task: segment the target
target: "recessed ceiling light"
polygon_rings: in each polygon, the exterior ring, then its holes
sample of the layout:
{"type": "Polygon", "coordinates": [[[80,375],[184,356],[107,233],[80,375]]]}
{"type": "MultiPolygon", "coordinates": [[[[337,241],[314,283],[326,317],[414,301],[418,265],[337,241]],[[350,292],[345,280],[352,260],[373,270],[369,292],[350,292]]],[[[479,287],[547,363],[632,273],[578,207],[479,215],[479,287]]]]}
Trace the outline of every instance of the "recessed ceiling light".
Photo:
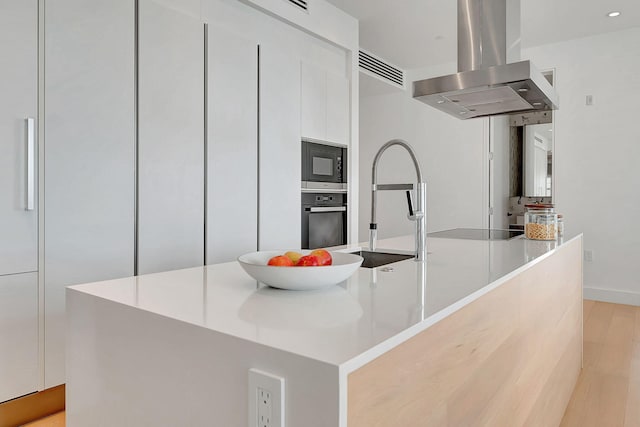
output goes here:
{"type": "Polygon", "coordinates": [[[519,87],[518,92],[528,92],[528,88],[522,87],[524,88],[520,88],[519,87]]]}
{"type": "Polygon", "coordinates": [[[612,11],[607,14],[608,17],[617,17],[621,15],[621,12],[617,11],[612,11]]]}
{"type": "Polygon", "coordinates": [[[543,104],[540,102],[533,102],[532,105],[535,106],[540,106],[543,104]]]}

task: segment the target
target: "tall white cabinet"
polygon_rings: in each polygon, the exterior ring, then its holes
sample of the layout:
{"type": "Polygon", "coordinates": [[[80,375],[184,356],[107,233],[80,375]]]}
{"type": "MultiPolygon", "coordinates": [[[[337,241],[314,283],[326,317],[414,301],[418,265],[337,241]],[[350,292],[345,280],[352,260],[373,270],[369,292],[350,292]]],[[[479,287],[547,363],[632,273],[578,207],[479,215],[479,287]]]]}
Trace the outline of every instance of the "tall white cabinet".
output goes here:
{"type": "Polygon", "coordinates": [[[151,0],[139,0],[137,12],[134,1],[58,0],[46,6],[45,57],[45,171],[45,388],[65,382],[64,367],[64,287],[74,284],[195,266],[204,264],[204,23],[151,0]]]}
{"type": "Polygon", "coordinates": [[[301,244],[301,154],[300,131],[300,72],[299,59],[276,46],[264,44],[260,48],[260,135],[259,158],[259,250],[277,250],[299,248],[301,244]]]}
{"type": "Polygon", "coordinates": [[[0,402],[38,390],[38,301],[37,297],[38,275],[38,228],[36,123],[38,108],[38,9],[37,0],[0,0],[0,402]]]}
{"type": "Polygon", "coordinates": [[[233,261],[241,254],[257,250],[258,214],[258,46],[257,42],[232,33],[220,27],[209,25],[208,30],[207,103],[208,107],[207,136],[207,264],[233,261]]]}
{"type": "Polygon", "coordinates": [[[64,347],[65,296],[64,287],[74,284],[134,275],[135,175],[135,113],[134,80],[135,15],[134,2],[127,0],[58,0],[46,3],[45,12],[45,182],[44,197],[45,233],[44,245],[45,309],[45,388],[64,383],[65,352],[64,347]]]}
{"type": "Polygon", "coordinates": [[[138,25],[138,178],[137,191],[138,215],[137,274],[144,274],[204,265],[204,104],[205,100],[204,51],[204,25],[200,20],[169,8],[152,0],[139,0],[138,25]]]}

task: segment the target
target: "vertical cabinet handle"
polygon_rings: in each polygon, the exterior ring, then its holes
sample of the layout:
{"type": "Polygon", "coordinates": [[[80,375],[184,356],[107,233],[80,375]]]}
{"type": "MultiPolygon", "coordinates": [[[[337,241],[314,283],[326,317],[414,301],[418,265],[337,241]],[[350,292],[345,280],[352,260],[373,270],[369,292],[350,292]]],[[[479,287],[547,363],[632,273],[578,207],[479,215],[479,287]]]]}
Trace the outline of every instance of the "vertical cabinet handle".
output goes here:
{"type": "Polygon", "coordinates": [[[26,209],[27,211],[34,210],[35,206],[35,128],[35,118],[26,118],[27,132],[27,162],[26,209]]]}

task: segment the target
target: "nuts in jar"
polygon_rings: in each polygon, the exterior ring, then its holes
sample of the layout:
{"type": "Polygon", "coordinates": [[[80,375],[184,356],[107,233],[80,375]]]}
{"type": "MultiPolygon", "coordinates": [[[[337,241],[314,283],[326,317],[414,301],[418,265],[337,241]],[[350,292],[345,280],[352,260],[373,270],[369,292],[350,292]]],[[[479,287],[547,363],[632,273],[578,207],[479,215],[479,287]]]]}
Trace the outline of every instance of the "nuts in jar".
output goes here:
{"type": "Polygon", "coordinates": [[[554,240],[556,237],[556,226],[553,224],[545,224],[529,223],[525,225],[525,234],[527,238],[537,240],[554,240]]]}
{"type": "Polygon", "coordinates": [[[525,215],[525,235],[528,239],[539,240],[556,240],[558,227],[557,226],[558,220],[557,215],[554,210],[554,205],[538,203],[525,205],[526,210],[525,215]]]}

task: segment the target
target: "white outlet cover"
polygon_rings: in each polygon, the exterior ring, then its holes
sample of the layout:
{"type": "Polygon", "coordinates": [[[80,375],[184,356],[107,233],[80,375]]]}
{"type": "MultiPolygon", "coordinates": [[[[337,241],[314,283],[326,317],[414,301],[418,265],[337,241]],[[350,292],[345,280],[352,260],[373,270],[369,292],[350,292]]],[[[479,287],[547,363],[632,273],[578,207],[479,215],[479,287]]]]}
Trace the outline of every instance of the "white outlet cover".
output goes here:
{"type": "Polygon", "coordinates": [[[585,250],[584,253],[584,260],[587,262],[593,262],[593,251],[589,250],[585,250]]]}
{"type": "Polygon", "coordinates": [[[261,390],[269,392],[271,396],[271,421],[268,427],[285,427],[285,408],[284,404],[285,390],[285,385],[284,378],[256,369],[250,368],[248,376],[248,403],[249,409],[248,427],[265,427],[259,424],[259,412],[258,408],[259,402],[259,394],[261,390]]]}

